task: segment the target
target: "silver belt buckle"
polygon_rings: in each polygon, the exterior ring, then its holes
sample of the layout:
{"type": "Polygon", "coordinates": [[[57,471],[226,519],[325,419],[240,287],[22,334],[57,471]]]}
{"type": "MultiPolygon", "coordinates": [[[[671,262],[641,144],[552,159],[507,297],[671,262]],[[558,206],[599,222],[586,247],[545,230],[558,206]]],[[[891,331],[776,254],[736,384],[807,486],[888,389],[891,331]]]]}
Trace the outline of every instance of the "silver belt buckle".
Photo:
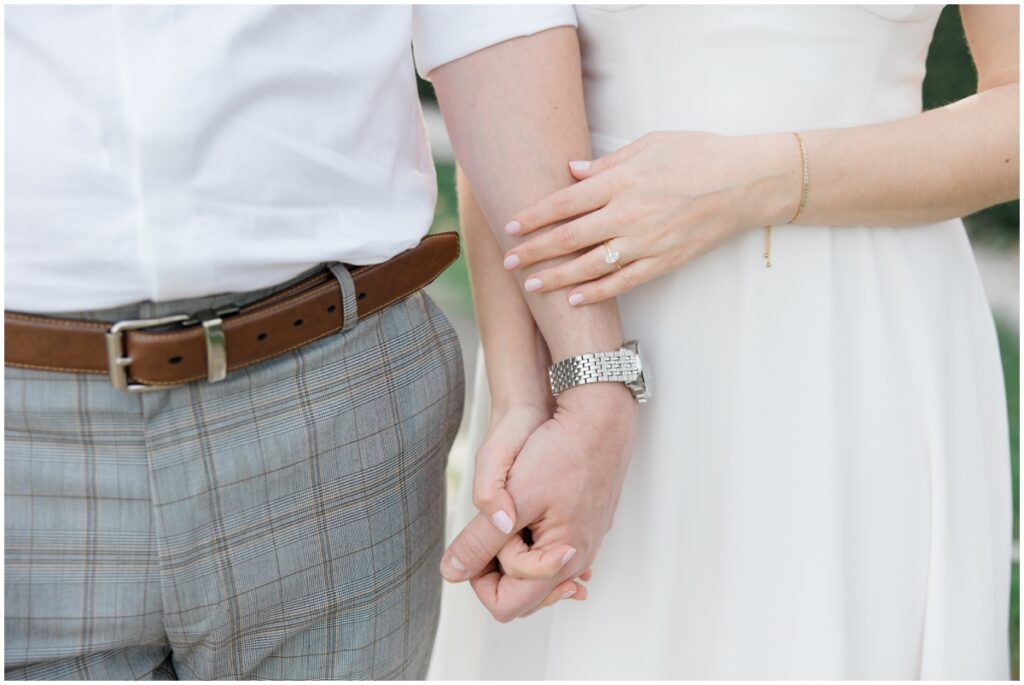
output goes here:
{"type": "Polygon", "coordinates": [[[131,365],[132,359],[125,354],[124,331],[159,327],[188,321],[191,317],[185,313],[150,319],[125,320],[114,323],[108,331],[106,337],[109,371],[112,385],[116,389],[134,392],[140,392],[163,389],[177,386],[149,386],[131,381],[128,376],[127,367],[131,365]]]}
{"type": "Polygon", "coordinates": [[[128,374],[128,368],[132,362],[132,358],[126,355],[124,337],[125,331],[153,328],[176,324],[186,326],[199,324],[203,326],[206,345],[208,373],[207,380],[212,383],[225,379],[227,370],[226,347],[226,338],[223,328],[223,316],[238,313],[239,308],[233,304],[216,310],[208,309],[192,315],[178,314],[157,318],[119,321],[113,324],[106,334],[107,351],[109,370],[112,386],[117,389],[133,392],[143,392],[178,387],[187,383],[151,386],[133,381],[128,374]]]}

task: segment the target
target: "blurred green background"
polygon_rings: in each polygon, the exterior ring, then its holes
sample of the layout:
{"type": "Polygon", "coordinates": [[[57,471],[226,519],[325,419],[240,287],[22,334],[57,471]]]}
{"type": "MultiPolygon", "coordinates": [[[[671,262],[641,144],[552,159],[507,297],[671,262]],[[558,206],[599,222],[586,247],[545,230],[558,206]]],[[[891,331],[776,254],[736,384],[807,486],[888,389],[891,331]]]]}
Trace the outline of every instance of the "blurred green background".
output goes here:
{"type": "MultiPolygon", "coordinates": [[[[975,93],[977,80],[960,19],[958,6],[952,5],[943,9],[927,59],[927,72],[923,87],[923,102],[926,109],[939,107],[975,93]]],[[[1013,479],[1014,515],[1014,540],[1019,541],[1019,332],[1017,323],[997,318],[996,324],[1004,371],[1010,427],[1013,479]]],[[[984,210],[964,219],[971,240],[975,247],[1017,253],[1019,238],[1019,201],[1013,201],[984,210]]],[[[457,206],[454,185],[454,166],[441,160],[437,165],[439,192],[433,232],[458,230],[457,206]]],[[[450,315],[472,318],[472,304],[464,256],[440,278],[439,286],[461,295],[444,302],[450,315]]],[[[1012,573],[1012,590],[1009,627],[1013,678],[1019,681],[1019,562],[1014,561],[1012,573]]],[[[419,80],[421,101],[430,104],[437,103],[430,83],[419,80]]]]}

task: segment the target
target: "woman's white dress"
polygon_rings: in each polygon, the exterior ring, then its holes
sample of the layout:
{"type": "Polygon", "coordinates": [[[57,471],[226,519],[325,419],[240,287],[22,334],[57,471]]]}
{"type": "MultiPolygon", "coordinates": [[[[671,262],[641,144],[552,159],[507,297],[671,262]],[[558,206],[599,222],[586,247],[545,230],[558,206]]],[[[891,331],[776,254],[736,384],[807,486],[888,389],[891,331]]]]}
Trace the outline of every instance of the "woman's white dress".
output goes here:
{"type": "MultiPolygon", "coordinates": [[[[788,226],[774,228],[772,269],[764,267],[762,232],[753,229],[675,272],[623,296],[620,305],[626,337],[640,339],[656,386],[654,399],[641,409],[640,434],[614,524],[599,553],[586,603],[567,602],[506,626],[497,623],[478,605],[468,585],[447,586],[433,676],[445,678],[523,679],[796,678],[1007,678],[1008,674],[1007,614],[1011,561],[1011,488],[1005,399],[994,325],[963,225],[954,220],[915,228],[788,226]]],[[[578,6],[588,114],[596,157],[654,130],[698,130],[734,134],[859,126],[920,113],[926,55],[940,7],[886,6],[578,6]]],[[[467,476],[449,532],[451,537],[473,513],[467,476]]],[[[488,413],[475,407],[473,442],[479,445],[488,413]]],[[[816,184],[813,153],[809,160],[811,197],[816,184]]]]}

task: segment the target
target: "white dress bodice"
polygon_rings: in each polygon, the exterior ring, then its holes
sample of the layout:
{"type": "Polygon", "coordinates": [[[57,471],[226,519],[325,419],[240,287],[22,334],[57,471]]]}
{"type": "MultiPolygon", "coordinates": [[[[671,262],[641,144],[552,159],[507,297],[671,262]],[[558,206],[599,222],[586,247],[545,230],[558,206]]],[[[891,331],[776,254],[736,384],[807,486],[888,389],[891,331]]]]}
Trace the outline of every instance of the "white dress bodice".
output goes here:
{"type": "MultiPolygon", "coordinates": [[[[656,395],[641,409],[638,437],[612,528],[600,549],[586,603],[564,602],[510,625],[495,624],[464,586],[447,588],[434,673],[446,678],[545,679],[803,679],[1006,678],[1012,514],[1005,397],[993,322],[962,221],[955,219],[922,227],[779,225],[773,233],[772,268],[764,268],[761,230],[746,231],[677,269],[618,298],[625,337],[640,340],[656,395]]],[[[587,112],[595,155],[603,155],[653,130],[692,130],[734,135],[868,125],[919,114],[927,51],[940,9],[936,6],[714,6],[578,6],[587,112]]],[[[467,476],[452,533],[473,513],[467,476]]],[[[488,412],[474,407],[474,441],[482,440],[488,412]]],[[[810,194],[816,192],[815,158],[809,150],[810,194]]],[[[479,380],[477,398],[486,403],[485,381],[479,380]]]]}
{"type": "Polygon", "coordinates": [[[942,6],[723,6],[577,6],[588,117],[597,155],[654,130],[695,130],[737,135],[778,131],[859,126],[919,114],[927,51],[942,6]]]}

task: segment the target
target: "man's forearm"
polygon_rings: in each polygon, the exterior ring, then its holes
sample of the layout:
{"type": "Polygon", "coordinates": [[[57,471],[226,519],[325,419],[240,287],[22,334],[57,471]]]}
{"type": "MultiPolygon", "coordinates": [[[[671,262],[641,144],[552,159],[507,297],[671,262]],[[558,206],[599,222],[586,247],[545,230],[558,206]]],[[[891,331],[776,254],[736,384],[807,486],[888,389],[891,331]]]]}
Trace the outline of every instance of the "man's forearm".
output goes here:
{"type": "MultiPolygon", "coordinates": [[[[503,252],[517,241],[503,231],[503,226],[520,209],[573,182],[567,166],[569,160],[591,158],[582,95],[578,42],[574,28],[562,27],[490,47],[435,69],[431,74],[456,155],[475,192],[476,198],[503,252]]],[[[555,360],[582,353],[617,349],[623,340],[615,302],[575,309],[568,304],[565,290],[528,297],[528,306],[555,360]]],[[[501,262],[478,267],[504,270],[501,262]]],[[[524,275],[515,276],[522,290],[524,275]]]]}
{"type": "MultiPolygon", "coordinates": [[[[502,228],[518,210],[571,183],[568,160],[589,158],[590,153],[582,96],[578,43],[573,29],[560,28],[493,46],[436,69],[432,75],[456,155],[496,241],[478,254],[484,258],[473,267],[488,273],[484,280],[523,299],[523,277],[499,278],[504,269],[497,253],[512,247],[513,240],[502,228]]],[[[451,581],[471,579],[477,596],[500,621],[535,610],[560,584],[579,574],[593,559],[617,501],[628,460],[636,421],[635,406],[624,384],[595,382],[559,395],[554,415],[531,433],[515,455],[512,470],[501,478],[516,506],[516,522],[541,533],[540,554],[549,546],[561,543],[579,551],[571,561],[563,560],[557,577],[530,581],[489,571],[494,557],[511,538],[484,513],[479,514],[453,542],[442,563],[442,573],[451,581]],[[571,495],[584,492],[592,509],[577,505],[571,495]],[[609,430],[613,439],[592,441],[594,434],[609,430]],[[554,529],[538,527],[556,519],[562,523],[554,529]],[[522,456],[530,445],[538,459],[522,456]]],[[[622,333],[614,301],[579,309],[569,306],[565,291],[529,298],[526,303],[554,358],[615,349],[622,343],[622,333]]],[[[504,332],[524,325],[518,314],[510,322],[494,319],[504,332]]]]}

